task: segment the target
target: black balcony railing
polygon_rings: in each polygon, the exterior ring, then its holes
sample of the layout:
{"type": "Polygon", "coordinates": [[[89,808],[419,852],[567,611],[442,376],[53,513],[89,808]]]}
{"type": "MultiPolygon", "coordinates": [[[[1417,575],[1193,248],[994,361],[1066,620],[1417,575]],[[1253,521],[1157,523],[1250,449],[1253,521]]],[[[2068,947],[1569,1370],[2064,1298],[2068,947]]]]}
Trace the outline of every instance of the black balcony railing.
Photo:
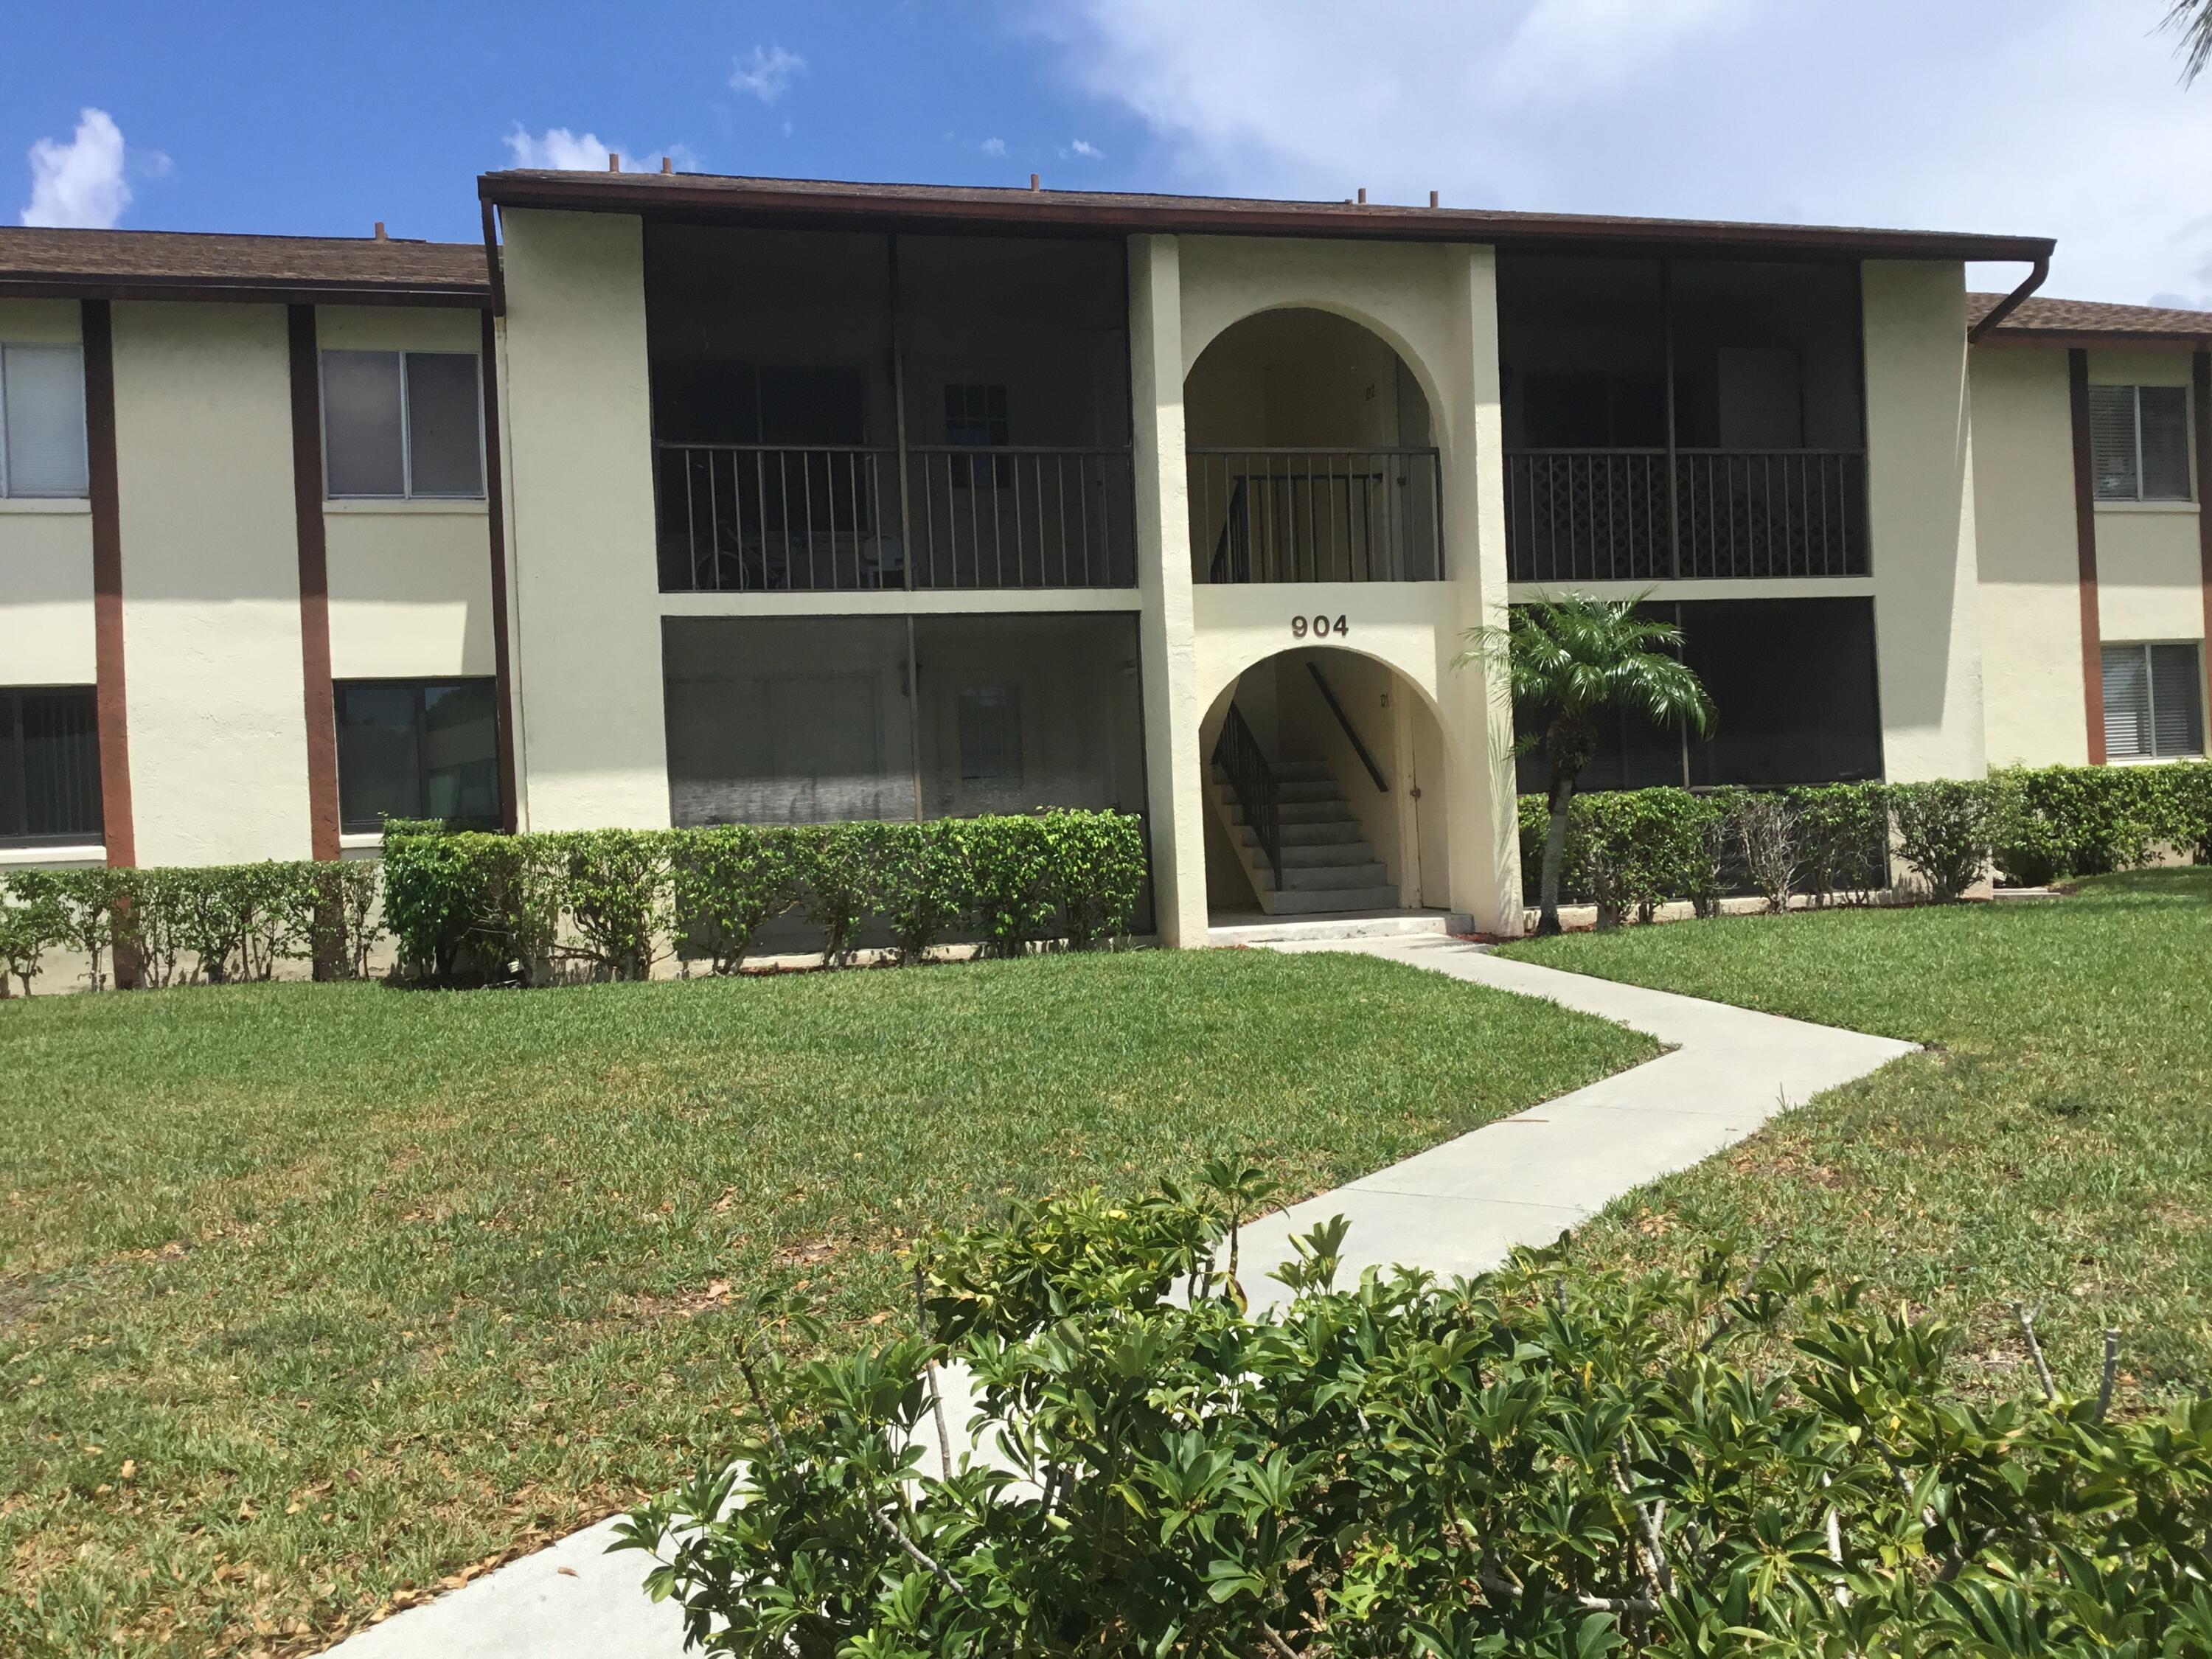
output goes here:
{"type": "Polygon", "coordinates": [[[1438,451],[1408,447],[1363,450],[1193,448],[1187,453],[1195,578],[1211,583],[1436,580],[1443,575],[1438,451]]]}
{"type": "Polygon", "coordinates": [[[660,586],[664,592],[796,592],[1130,586],[1136,583],[1131,455],[1127,449],[973,447],[866,447],[656,444],[656,489],[660,586]]]}
{"type": "Polygon", "coordinates": [[[1866,575],[1869,568],[1864,454],[1853,451],[1674,451],[1658,449],[1510,451],[1505,459],[1509,575],[1515,581],[1730,580],[1866,575]]]}

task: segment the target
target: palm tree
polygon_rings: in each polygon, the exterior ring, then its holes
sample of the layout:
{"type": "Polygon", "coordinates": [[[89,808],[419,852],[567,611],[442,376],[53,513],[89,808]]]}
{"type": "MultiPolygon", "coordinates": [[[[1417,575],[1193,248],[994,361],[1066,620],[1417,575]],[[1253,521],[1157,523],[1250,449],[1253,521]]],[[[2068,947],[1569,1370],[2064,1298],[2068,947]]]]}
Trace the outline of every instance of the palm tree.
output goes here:
{"type": "Polygon", "coordinates": [[[2179,51],[2184,59],[2183,81],[2185,85],[2192,83],[2212,60],[2212,0],[2172,0],[2161,27],[2180,37],[2179,51]]]}
{"type": "Polygon", "coordinates": [[[1625,707],[1640,711],[1656,725],[1685,724],[1701,735],[1713,722],[1713,707],[1698,677],[1676,655],[1683,638],[1678,627],[1638,614],[1642,598],[1608,601],[1571,592],[1516,606],[1509,627],[1472,629],[1458,664],[1483,663],[1502,653],[1513,704],[1534,710],[1546,720],[1540,737],[1533,735],[1523,744],[1540,742],[1549,762],[1548,823],[1540,883],[1539,937],[1559,933],[1559,896],[1569,810],[1579,775],[1595,753],[1599,714],[1625,707]]]}

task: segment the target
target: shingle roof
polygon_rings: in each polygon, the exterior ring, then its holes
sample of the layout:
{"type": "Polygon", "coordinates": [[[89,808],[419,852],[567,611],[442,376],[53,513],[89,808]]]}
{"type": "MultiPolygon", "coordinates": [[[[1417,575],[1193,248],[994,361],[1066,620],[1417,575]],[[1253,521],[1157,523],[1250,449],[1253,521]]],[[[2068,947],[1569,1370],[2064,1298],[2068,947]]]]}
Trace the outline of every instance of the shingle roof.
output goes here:
{"type": "Polygon", "coordinates": [[[507,170],[480,176],[479,198],[502,206],[641,212],[790,224],[855,222],[866,225],[997,231],[1169,232],[1486,242],[1560,247],[1697,247],[1783,254],[2026,261],[2049,254],[2050,239],[1853,228],[1528,213],[1485,209],[909,184],[880,184],[698,174],[507,170]]]}
{"type": "Polygon", "coordinates": [[[427,304],[483,305],[489,294],[483,246],[359,238],[325,238],[125,230],[66,229],[0,226],[0,294],[32,292],[94,297],[354,298],[427,304]]]}
{"type": "MultiPolygon", "coordinates": [[[[1989,334],[1987,339],[2057,343],[2071,338],[2102,338],[2113,344],[2212,343],[2212,312],[2050,298],[2032,295],[1989,334]]],[[[2004,296],[1979,293],[1968,295],[1969,325],[1978,321],[2004,296]]]]}

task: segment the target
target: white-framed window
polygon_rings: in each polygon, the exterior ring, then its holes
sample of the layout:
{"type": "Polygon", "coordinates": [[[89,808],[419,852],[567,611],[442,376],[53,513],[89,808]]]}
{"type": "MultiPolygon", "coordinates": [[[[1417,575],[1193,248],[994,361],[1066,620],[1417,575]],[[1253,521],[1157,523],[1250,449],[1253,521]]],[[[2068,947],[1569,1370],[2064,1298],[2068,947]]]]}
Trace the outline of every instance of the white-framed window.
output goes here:
{"type": "Polygon", "coordinates": [[[332,499],[481,499],[485,495],[478,357],[471,353],[331,349],[320,353],[326,495],[332,499]]]}
{"type": "Polygon", "coordinates": [[[83,357],[78,344],[0,343],[0,497],[82,498],[88,493],[83,357]]]}
{"type": "Polygon", "coordinates": [[[2102,648],[2102,676],[2106,749],[2107,759],[2159,759],[2201,756],[2204,753],[2203,659],[2197,641],[2107,643],[2102,648]]]}
{"type": "Polygon", "coordinates": [[[2089,388],[2089,416],[2094,499],[2100,501],[2186,501],[2192,499],[2188,389],[2175,386],[2094,386],[2089,388]]]}

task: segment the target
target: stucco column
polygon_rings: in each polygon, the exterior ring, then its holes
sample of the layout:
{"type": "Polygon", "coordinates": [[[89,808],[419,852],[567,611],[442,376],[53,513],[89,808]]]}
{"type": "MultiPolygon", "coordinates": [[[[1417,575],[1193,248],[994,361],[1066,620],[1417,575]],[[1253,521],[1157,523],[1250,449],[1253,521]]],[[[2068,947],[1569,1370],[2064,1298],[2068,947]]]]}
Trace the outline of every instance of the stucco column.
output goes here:
{"type": "Polygon", "coordinates": [[[1128,239],[1134,483],[1146,770],[1154,895],[1159,940],[1168,947],[1200,946],[1207,941],[1207,907],[1196,654],[1190,563],[1183,394],[1181,282],[1177,241],[1173,236],[1138,236],[1128,239]]]}
{"type": "Polygon", "coordinates": [[[1964,271],[1958,263],[1868,261],[1862,268],[1871,571],[1874,577],[1877,667],[1886,775],[1893,782],[1982,776],[1986,758],[1969,410],[1964,271]]]}
{"type": "Polygon", "coordinates": [[[1448,753],[1446,816],[1451,908],[1471,915],[1478,929],[1507,937],[1520,933],[1522,915],[1511,713],[1501,662],[1450,667],[1468,629],[1504,627],[1507,620],[1503,443],[1494,251],[1479,246],[1452,249],[1448,280],[1459,385],[1445,410],[1440,438],[1452,628],[1438,630],[1438,708],[1448,753]]]}

